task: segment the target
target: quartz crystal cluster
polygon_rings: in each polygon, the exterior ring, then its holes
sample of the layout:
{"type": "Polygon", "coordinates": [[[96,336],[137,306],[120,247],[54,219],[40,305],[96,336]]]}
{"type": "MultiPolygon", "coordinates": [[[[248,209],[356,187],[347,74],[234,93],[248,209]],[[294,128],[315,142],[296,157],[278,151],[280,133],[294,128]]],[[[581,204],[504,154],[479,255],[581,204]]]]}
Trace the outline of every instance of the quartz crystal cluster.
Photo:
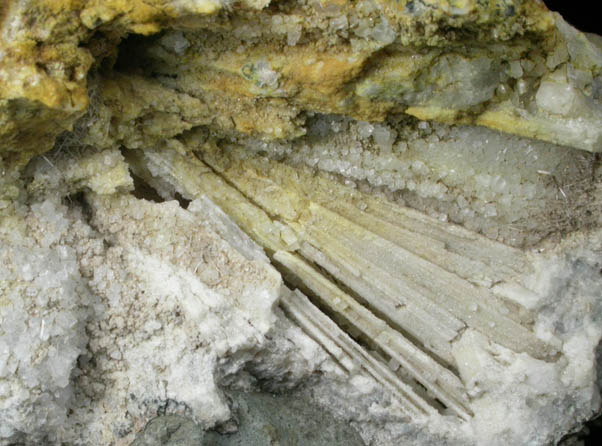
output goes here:
{"type": "Polygon", "coordinates": [[[602,303],[602,37],[579,32],[538,0],[239,0],[8,0],[0,5],[0,445],[126,446],[186,444],[284,444],[292,438],[304,444],[439,445],[557,445],[600,412],[602,303]]]}

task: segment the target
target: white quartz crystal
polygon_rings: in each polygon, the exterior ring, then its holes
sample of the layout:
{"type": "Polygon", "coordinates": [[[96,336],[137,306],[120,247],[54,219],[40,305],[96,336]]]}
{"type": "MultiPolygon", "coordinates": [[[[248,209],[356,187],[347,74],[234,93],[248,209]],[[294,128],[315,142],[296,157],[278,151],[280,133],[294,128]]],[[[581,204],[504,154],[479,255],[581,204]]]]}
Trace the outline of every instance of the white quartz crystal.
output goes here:
{"type": "MultiPolygon", "coordinates": [[[[244,142],[244,150],[260,153],[295,166],[306,165],[367,185],[376,190],[383,187],[401,202],[436,216],[443,217],[513,245],[532,244],[566,224],[573,213],[590,209],[589,217],[599,220],[599,198],[597,194],[587,192],[599,180],[595,171],[596,156],[547,143],[508,135],[480,127],[462,126],[450,127],[421,121],[410,132],[405,124],[396,126],[378,123],[358,122],[335,116],[317,116],[309,127],[307,140],[302,139],[290,143],[244,142]],[[334,130],[343,126],[348,130],[342,133],[334,130]]],[[[555,89],[570,92],[570,87],[551,83],[553,91],[543,83],[537,97],[545,106],[560,110],[559,101],[571,108],[574,100],[558,94],[555,89]]]]}
{"type": "Polygon", "coordinates": [[[68,241],[73,222],[66,216],[67,208],[54,200],[49,199],[22,210],[14,217],[0,220],[0,418],[0,444],[25,438],[30,442],[41,441],[48,427],[55,429],[67,423],[68,409],[74,398],[73,378],[77,375],[77,358],[85,352],[88,339],[84,326],[94,312],[95,298],[90,294],[80,273],[75,250],[68,241]]]}
{"type": "MultiPolygon", "coordinates": [[[[0,219],[0,420],[0,444],[73,441],[85,445],[128,444],[149,418],[160,412],[186,414],[206,428],[227,420],[231,413],[218,385],[222,382],[250,385],[261,376],[294,378],[291,384],[281,378],[284,387],[301,380],[328,358],[317,345],[273,308],[280,294],[281,278],[267,262],[264,253],[209,201],[196,201],[187,212],[174,201],[160,204],[117,193],[107,196],[90,193],[86,199],[94,218],[88,221],[72,197],[63,205],[53,192],[48,199],[22,208],[15,216],[0,219]],[[253,379],[243,368],[255,369],[253,379]]],[[[104,163],[105,157],[92,155],[90,176],[105,174],[104,185],[113,179],[112,163],[104,163]]],[[[42,162],[34,176],[40,181],[51,181],[42,162]]]]}

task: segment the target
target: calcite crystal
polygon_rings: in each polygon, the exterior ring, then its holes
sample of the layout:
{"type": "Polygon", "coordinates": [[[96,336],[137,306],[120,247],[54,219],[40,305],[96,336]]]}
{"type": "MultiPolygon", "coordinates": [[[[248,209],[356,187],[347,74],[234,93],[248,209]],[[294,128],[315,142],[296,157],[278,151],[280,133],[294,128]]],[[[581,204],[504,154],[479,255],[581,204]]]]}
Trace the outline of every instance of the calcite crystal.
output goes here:
{"type": "Polygon", "coordinates": [[[538,0],[282,0],[110,0],[8,0],[0,8],[0,445],[164,445],[171,431],[183,442],[287,441],[279,436],[307,439],[312,444],[353,441],[368,444],[555,445],[600,411],[600,344],[602,334],[602,37],[578,31],[538,0]],[[324,435],[294,426],[316,421],[317,406],[337,419],[334,435],[320,420],[324,435]],[[270,392],[288,394],[265,405],[270,392]],[[238,437],[221,437],[238,428],[238,437]]]}

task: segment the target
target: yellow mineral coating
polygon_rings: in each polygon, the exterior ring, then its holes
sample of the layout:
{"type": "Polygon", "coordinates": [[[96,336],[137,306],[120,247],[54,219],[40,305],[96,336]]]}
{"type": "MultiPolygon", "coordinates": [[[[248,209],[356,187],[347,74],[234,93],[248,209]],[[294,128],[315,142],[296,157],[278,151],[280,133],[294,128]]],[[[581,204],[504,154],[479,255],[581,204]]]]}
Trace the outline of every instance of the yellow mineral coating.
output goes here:
{"type": "MultiPolygon", "coordinates": [[[[382,14],[387,11],[388,3],[378,10],[361,3],[350,9],[348,4],[315,4],[315,8],[327,16],[336,9],[344,18],[335,28],[345,27],[346,14],[366,14],[365,22],[377,25],[363,42],[340,40],[335,44],[327,42],[335,38],[326,32],[322,38],[316,38],[303,13],[297,9],[278,15],[262,12],[256,20],[269,25],[259,27],[246,16],[231,19],[235,30],[227,32],[227,24],[223,22],[209,34],[195,31],[185,32],[179,37],[187,42],[185,48],[175,51],[164,44],[137,45],[130,49],[137,59],[134,66],[145,66],[172,78],[169,86],[199,98],[207,96],[216,114],[214,125],[227,134],[232,131],[268,139],[291,139],[303,134],[303,120],[294,118],[304,112],[334,113],[368,121],[383,121],[389,113],[404,112],[419,118],[453,124],[477,123],[524,136],[534,136],[522,126],[492,125],[486,117],[513,89],[520,90],[521,81],[534,90],[545,74],[547,62],[552,68],[567,61],[560,57],[564,43],[554,28],[555,18],[539,5],[526,18],[527,4],[501,11],[502,5],[494,2],[486,8],[470,3],[445,4],[437,1],[439,7],[427,14],[396,7],[400,17],[387,21],[382,14]],[[476,35],[469,45],[454,43],[455,35],[443,36],[434,24],[438,20],[449,20],[455,27],[470,26],[476,35]],[[285,45],[268,27],[271,22],[277,22],[276,32],[284,28],[300,34],[285,45]],[[417,31],[406,38],[403,19],[414,26],[428,22],[428,38],[423,39],[417,31]],[[521,34],[509,40],[512,30],[532,27],[540,31],[538,44],[521,34]],[[515,80],[506,73],[510,64],[525,65],[524,79],[515,80]],[[237,38],[238,29],[250,27],[249,36],[263,36],[249,46],[245,37],[237,38]],[[396,35],[406,46],[386,43],[396,35]],[[459,14],[457,5],[469,8],[471,12],[459,14]],[[546,53],[554,54],[553,61],[546,62],[546,53]]],[[[545,139],[592,151],[600,150],[596,130],[590,142],[581,141],[577,135],[558,137],[567,128],[564,122],[545,139]]],[[[536,110],[533,115],[553,129],[555,120],[536,110]]],[[[518,97],[512,102],[516,113],[532,108],[518,97]]],[[[589,127],[597,127],[594,119],[589,127]]]]}
{"type": "Polygon", "coordinates": [[[339,48],[335,51],[328,53],[317,53],[310,48],[301,48],[286,53],[274,66],[282,66],[281,71],[283,75],[289,78],[296,84],[300,84],[301,89],[308,100],[324,95],[336,94],[345,83],[356,77],[361,70],[369,54],[355,54],[348,48],[339,48]]]}
{"type": "Polygon", "coordinates": [[[556,117],[554,125],[545,115],[536,115],[520,111],[504,103],[485,112],[474,121],[477,124],[505,132],[519,134],[527,137],[569,146],[574,145],[575,141],[580,141],[580,148],[594,152],[600,151],[602,144],[602,135],[595,129],[599,129],[601,124],[600,120],[583,117],[568,119],[563,119],[556,117]]]}
{"type": "MultiPolygon", "coordinates": [[[[445,21],[455,25],[483,24],[487,23],[496,25],[494,33],[499,36],[512,35],[516,26],[525,26],[537,32],[543,33],[551,31],[555,23],[553,17],[542,2],[515,2],[509,3],[496,0],[490,0],[486,2],[478,2],[474,0],[423,0],[419,2],[410,0],[378,0],[377,3],[390,22],[396,22],[413,27],[416,22],[426,24],[425,37],[435,28],[434,24],[441,21],[445,21]]],[[[439,39],[431,39],[431,43],[436,43],[439,39]]]]}
{"type": "MultiPolygon", "coordinates": [[[[274,138],[289,138],[301,134],[298,127],[284,118],[288,115],[287,111],[296,108],[328,113],[346,114],[366,120],[382,120],[393,104],[386,101],[374,101],[350,95],[348,84],[355,82],[371,53],[353,53],[350,48],[340,48],[319,52],[312,46],[287,47],[282,52],[278,47],[261,45],[244,54],[226,53],[221,57],[201,67],[188,84],[194,84],[194,88],[214,93],[215,106],[220,108],[220,114],[230,114],[236,130],[246,134],[259,134],[274,138]],[[249,66],[259,62],[266,62],[279,76],[277,88],[260,87],[253,76],[245,73],[249,66]],[[256,98],[269,98],[260,102],[256,98]]],[[[202,64],[200,56],[195,56],[184,63],[202,64]]]]}
{"type": "Polygon", "coordinates": [[[9,168],[21,166],[33,155],[50,149],[57,134],[70,128],[74,120],[84,112],[88,104],[87,91],[85,79],[93,60],[87,50],[78,48],[78,40],[86,33],[71,21],[77,17],[72,13],[84,2],[70,1],[40,1],[25,10],[18,2],[10,2],[4,5],[0,16],[0,139],[0,152],[5,152],[5,162],[9,168]],[[52,40],[55,34],[61,35],[57,40],[52,40]]]}
{"type": "Polygon", "coordinates": [[[334,48],[328,51],[319,51],[313,45],[288,47],[281,50],[277,47],[262,44],[243,54],[227,53],[208,66],[216,69],[216,72],[207,72],[206,80],[210,88],[235,95],[254,97],[259,95],[288,97],[306,108],[328,111],[335,111],[343,113],[352,111],[336,103],[349,95],[344,89],[347,83],[357,78],[370,54],[369,52],[355,53],[348,47],[334,48]],[[280,81],[277,91],[266,91],[256,87],[255,80],[251,78],[241,82],[245,68],[252,62],[264,61],[270,65],[272,70],[280,74],[280,81]],[[224,75],[225,71],[232,76],[224,75]]]}
{"type": "Polygon", "coordinates": [[[449,109],[432,106],[424,107],[415,106],[406,108],[405,113],[416,117],[421,120],[437,120],[437,121],[450,124],[460,122],[458,118],[459,112],[458,110],[449,109]]]}
{"type": "Polygon", "coordinates": [[[129,30],[137,34],[148,35],[160,31],[166,22],[171,19],[175,19],[182,15],[201,15],[214,14],[222,7],[218,1],[211,0],[185,1],[172,2],[167,0],[94,0],[87,3],[81,14],[81,20],[86,27],[92,29],[109,22],[115,21],[129,30]]]}
{"type": "MultiPolygon", "coordinates": [[[[161,130],[173,134],[198,125],[207,125],[219,132],[273,139],[292,139],[304,133],[304,114],[313,112],[342,114],[369,121],[383,121],[389,112],[404,112],[421,118],[453,123],[473,122],[508,132],[555,142],[591,151],[602,150],[598,132],[599,116],[587,123],[585,130],[591,134],[585,142],[572,129],[571,117],[562,122],[540,111],[532,109],[528,124],[511,119],[522,115],[528,105],[516,100],[512,112],[499,113],[499,103],[507,98],[485,93],[467,107],[431,102],[427,94],[439,99],[436,88],[446,88],[447,102],[454,99],[455,73],[443,71],[435,83],[428,73],[450,54],[475,75],[474,82],[494,82],[482,64],[492,60],[492,70],[504,71],[506,63],[519,63],[519,59],[536,61],[527,83],[534,88],[546,73],[546,55],[566,53],[565,39],[571,40],[569,61],[556,57],[549,67],[574,61],[584,80],[596,78],[601,68],[597,61],[590,63],[583,58],[597,58],[598,47],[579,32],[570,30],[538,0],[516,2],[459,0],[349,2],[345,0],[329,0],[267,8],[268,0],[250,0],[228,6],[227,14],[219,0],[35,0],[27,2],[9,0],[0,8],[0,152],[5,168],[21,168],[32,156],[50,150],[58,134],[69,129],[88,110],[88,74],[100,78],[98,95],[112,98],[111,126],[123,129],[132,124],[127,114],[122,116],[114,110],[135,106],[122,104],[112,91],[102,92],[102,78],[130,82],[155,77],[156,72],[172,78],[156,80],[165,88],[188,94],[196,103],[202,118],[187,123],[173,111],[163,124],[161,112],[137,126],[149,125],[154,128],[138,132],[159,138],[161,130]],[[151,37],[139,44],[138,65],[131,67],[136,77],[110,75],[117,56],[127,51],[118,44],[133,33],[151,37]],[[184,47],[158,51],[154,33],[179,29],[184,47]],[[245,66],[265,60],[277,80],[265,86],[260,78],[245,78],[245,66]]],[[[515,81],[499,73],[501,84],[515,81]]],[[[472,80],[460,88],[470,88],[472,80]]],[[[156,99],[151,106],[161,108],[156,99]]],[[[102,138],[112,138],[110,130],[102,138]]]]}
{"type": "Polygon", "coordinates": [[[62,0],[38,0],[30,2],[9,1],[0,7],[0,151],[3,155],[5,167],[18,168],[24,165],[32,156],[50,150],[58,133],[71,129],[74,121],[84,113],[88,105],[86,76],[94,60],[89,50],[81,47],[91,35],[93,29],[100,26],[115,30],[122,35],[128,32],[147,34],[158,32],[171,20],[175,20],[181,15],[197,14],[201,15],[214,14],[219,8],[219,4],[211,0],[174,2],[166,0],[143,1],[115,0],[104,1],[62,0]]]}

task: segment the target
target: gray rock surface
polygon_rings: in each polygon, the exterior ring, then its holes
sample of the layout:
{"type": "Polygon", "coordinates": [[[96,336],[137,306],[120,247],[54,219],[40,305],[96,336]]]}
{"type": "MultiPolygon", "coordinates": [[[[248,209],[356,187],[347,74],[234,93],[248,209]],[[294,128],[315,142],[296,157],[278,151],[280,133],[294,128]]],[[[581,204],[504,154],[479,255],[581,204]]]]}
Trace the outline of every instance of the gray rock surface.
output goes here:
{"type": "Polygon", "coordinates": [[[364,443],[358,433],[344,421],[335,419],[332,415],[309,401],[306,397],[295,394],[278,395],[267,393],[250,393],[236,392],[231,394],[234,418],[230,424],[223,425],[219,431],[205,432],[190,420],[179,416],[161,416],[151,420],[130,446],[262,446],[266,445],[291,446],[330,446],[334,445],[363,446],[364,443]]]}

